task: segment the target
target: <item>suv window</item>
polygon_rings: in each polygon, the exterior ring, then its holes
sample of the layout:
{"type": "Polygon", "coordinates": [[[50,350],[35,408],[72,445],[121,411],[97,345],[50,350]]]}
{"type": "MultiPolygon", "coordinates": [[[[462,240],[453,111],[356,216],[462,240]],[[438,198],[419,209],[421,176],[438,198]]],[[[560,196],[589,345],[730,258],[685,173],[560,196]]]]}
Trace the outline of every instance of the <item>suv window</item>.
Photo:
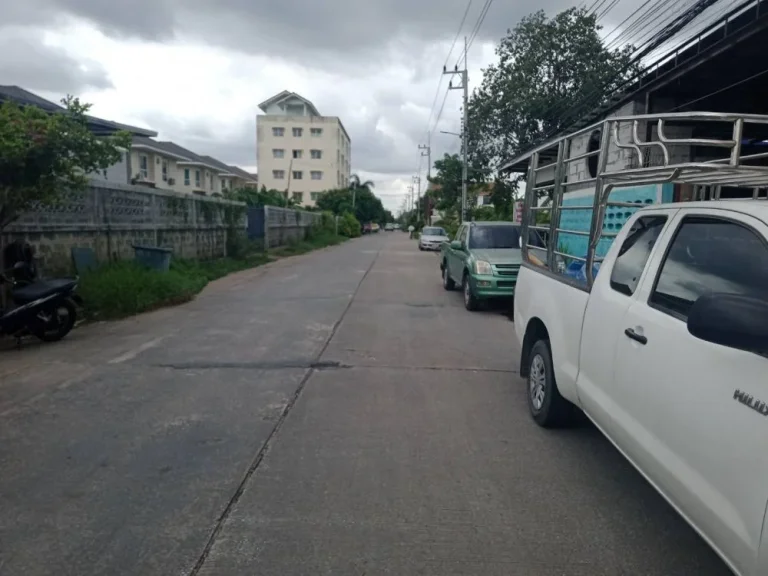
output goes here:
{"type": "Polygon", "coordinates": [[[652,250],[667,220],[667,216],[648,216],[642,217],[635,221],[622,245],[613,267],[610,280],[610,284],[613,289],[623,294],[632,295],[637,288],[640,278],[650,256],[652,250]]]}
{"type": "Polygon", "coordinates": [[[676,233],[661,268],[653,291],[648,302],[651,306],[686,320],[691,307],[700,296],[711,293],[728,293],[768,299],[768,248],[760,236],[744,225],[725,219],[698,217],[690,217],[685,219],[676,233]]]}

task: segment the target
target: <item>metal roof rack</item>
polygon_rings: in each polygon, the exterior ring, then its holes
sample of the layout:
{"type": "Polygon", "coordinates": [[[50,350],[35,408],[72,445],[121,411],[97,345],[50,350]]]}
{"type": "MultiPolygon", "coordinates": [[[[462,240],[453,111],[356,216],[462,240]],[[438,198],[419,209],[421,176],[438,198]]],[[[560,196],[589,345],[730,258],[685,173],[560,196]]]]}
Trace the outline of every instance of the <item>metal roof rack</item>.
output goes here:
{"type": "Polygon", "coordinates": [[[525,261],[554,270],[556,256],[586,263],[587,289],[593,284],[597,245],[603,238],[616,236],[618,232],[603,232],[603,223],[607,206],[638,208],[638,203],[611,201],[610,194],[616,188],[664,183],[691,184],[698,195],[704,187],[712,187],[711,199],[719,199],[722,186],[752,188],[752,198],[761,199],[759,190],[768,186],[768,151],[744,153],[746,149],[768,145],[768,116],[703,112],[685,112],[610,118],[543,145],[511,161],[502,170],[520,171],[527,169],[527,184],[523,214],[523,256],[525,261]],[[567,210],[592,211],[590,230],[570,230],[559,227],[561,212],[567,210]],[[586,258],[558,251],[558,237],[560,232],[589,238],[586,258]],[[548,234],[547,263],[530,260],[528,230],[536,230],[548,234]],[[591,205],[563,206],[563,197],[567,192],[594,188],[594,199],[591,205]],[[548,210],[550,217],[549,226],[536,225],[535,213],[548,210]],[[543,195],[552,199],[547,205],[539,205],[538,201],[543,195]],[[588,174],[575,164],[584,161],[588,174]],[[758,135],[749,139],[744,134],[758,135]]]}

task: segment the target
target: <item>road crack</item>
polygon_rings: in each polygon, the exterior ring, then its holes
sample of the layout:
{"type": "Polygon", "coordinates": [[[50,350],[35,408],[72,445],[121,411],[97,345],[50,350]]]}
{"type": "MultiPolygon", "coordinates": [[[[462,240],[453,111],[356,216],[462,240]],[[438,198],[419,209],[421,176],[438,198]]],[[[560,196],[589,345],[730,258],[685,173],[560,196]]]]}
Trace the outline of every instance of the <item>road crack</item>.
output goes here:
{"type": "MultiPolygon", "coordinates": [[[[297,388],[282,412],[271,432],[251,463],[237,489],[218,518],[201,554],[188,576],[197,576],[203,567],[217,539],[232,511],[242,496],[250,479],[260,466],[288,416],[300,397],[309,380],[316,371],[324,369],[320,368],[310,368],[301,380],[297,388]]],[[[352,305],[362,285],[375,265],[381,252],[379,249],[357,285],[346,307],[334,325],[326,341],[312,363],[320,366],[328,364],[320,360],[330,344],[352,305]]]]}

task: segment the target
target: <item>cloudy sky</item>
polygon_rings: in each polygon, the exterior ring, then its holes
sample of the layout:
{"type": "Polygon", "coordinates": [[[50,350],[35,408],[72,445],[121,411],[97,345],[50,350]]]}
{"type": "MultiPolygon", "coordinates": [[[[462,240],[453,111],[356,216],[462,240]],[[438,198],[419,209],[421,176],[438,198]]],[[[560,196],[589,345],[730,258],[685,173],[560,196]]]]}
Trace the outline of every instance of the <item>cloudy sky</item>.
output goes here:
{"type": "MultiPolygon", "coordinates": [[[[459,132],[460,90],[450,91],[439,124],[434,128],[434,118],[443,98],[442,88],[433,107],[443,66],[469,0],[243,0],[0,0],[0,84],[16,84],[55,101],[70,92],[93,104],[94,115],[159,131],[161,139],[170,139],[197,152],[214,156],[226,162],[255,169],[255,119],[258,103],[283,90],[292,90],[313,101],[322,114],[340,116],[352,138],[353,171],[376,183],[376,191],[390,210],[399,209],[413,174],[425,175],[426,161],[420,159],[418,148],[432,128],[433,157],[460,149],[457,137],[440,134],[440,130],[459,132]]],[[[534,5],[520,0],[493,1],[469,54],[470,87],[481,81],[481,68],[494,60],[494,48],[499,39],[527,13],[540,7],[551,14],[569,5],[569,0],[541,0],[534,5]]],[[[470,34],[485,2],[473,0],[461,35],[470,34]]],[[[606,20],[606,26],[628,14],[639,0],[623,0],[606,20]]],[[[452,67],[460,53],[457,45],[448,63],[452,67]]]]}

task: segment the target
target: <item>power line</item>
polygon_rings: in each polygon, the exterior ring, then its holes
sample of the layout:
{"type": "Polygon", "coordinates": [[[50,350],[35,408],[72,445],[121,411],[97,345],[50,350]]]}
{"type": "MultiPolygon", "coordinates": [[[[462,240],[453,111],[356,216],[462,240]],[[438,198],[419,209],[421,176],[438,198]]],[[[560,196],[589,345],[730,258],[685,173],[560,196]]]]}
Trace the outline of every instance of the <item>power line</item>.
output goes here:
{"type": "MultiPolygon", "coordinates": [[[[468,14],[474,0],[469,0],[460,23],[455,37],[446,57],[443,67],[447,66],[449,60],[459,38],[468,14]]],[[[443,80],[443,76],[441,73],[438,83],[432,105],[431,106],[430,113],[427,124],[427,129],[428,131],[439,95],[443,80]]]]}
{"type": "Polygon", "coordinates": [[[455,63],[457,67],[463,56],[466,65],[467,53],[474,41],[494,0],[486,0],[483,6],[476,22],[469,36],[464,52],[455,63]]]}

